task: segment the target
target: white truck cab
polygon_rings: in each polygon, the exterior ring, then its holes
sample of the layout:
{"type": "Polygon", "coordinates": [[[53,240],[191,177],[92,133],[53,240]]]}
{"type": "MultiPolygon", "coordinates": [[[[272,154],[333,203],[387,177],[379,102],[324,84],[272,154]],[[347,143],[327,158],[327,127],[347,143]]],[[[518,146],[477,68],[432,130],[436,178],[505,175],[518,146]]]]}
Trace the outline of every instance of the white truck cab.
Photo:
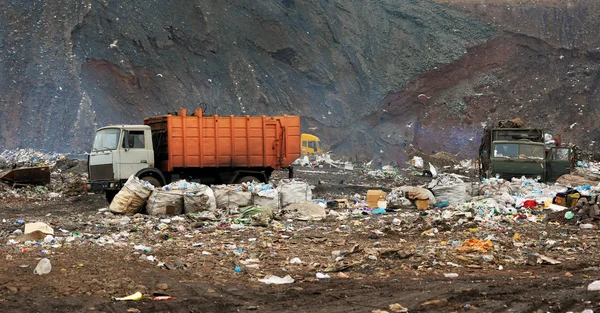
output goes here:
{"type": "Polygon", "coordinates": [[[121,187],[124,182],[132,175],[136,175],[140,170],[154,166],[154,152],[150,127],[146,125],[113,125],[97,129],[92,150],[89,156],[89,177],[88,190],[107,191],[113,189],[115,194],[121,187]]]}

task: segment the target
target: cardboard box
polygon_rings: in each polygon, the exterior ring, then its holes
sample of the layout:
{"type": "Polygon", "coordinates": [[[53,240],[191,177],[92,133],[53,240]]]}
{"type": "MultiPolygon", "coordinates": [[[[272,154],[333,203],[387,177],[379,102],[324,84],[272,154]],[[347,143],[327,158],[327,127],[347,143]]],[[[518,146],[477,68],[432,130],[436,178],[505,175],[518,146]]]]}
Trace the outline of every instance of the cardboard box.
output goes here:
{"type": "Polygon", "coordinates": [[[381,190],[368,190],[366,199],[367,203],[370,208],[376,208],[377,206],[377,202],[380,201],[385,201],[387,193],[381,190]]]}

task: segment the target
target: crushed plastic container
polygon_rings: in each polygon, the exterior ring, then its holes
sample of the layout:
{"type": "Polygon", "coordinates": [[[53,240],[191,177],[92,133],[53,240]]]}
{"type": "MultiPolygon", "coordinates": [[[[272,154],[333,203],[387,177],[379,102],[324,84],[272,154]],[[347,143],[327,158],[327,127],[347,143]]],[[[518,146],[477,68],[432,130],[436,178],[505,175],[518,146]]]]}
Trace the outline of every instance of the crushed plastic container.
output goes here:
{"type": "Polygon", "coordinates": [[[40,260],[38,264],[34,270],[34,274],[40,275],[49,274],[52,268],[50,260],[48,258],[44,258],[40,260]]]}

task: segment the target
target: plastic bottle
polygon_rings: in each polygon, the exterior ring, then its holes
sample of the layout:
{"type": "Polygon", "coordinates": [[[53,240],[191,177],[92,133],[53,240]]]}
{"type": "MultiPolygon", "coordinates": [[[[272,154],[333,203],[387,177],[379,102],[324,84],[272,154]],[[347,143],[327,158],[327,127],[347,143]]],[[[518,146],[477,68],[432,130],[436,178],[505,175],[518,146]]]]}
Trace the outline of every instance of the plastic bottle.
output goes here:
{"type": "Polygon", "coordinates": [[[151,249],[153,248],[142,245],[137,245],[133,247],[136,248],[134,249],[141,251],[145,253],[149,253],[153,250],[151,249]]]}
{"type": "Polygon", "coordinates": [[[49,274],[52,268],[50,260],[47,258],[42,258],[34,270],[34,274],[40,275],[49,274]]]}

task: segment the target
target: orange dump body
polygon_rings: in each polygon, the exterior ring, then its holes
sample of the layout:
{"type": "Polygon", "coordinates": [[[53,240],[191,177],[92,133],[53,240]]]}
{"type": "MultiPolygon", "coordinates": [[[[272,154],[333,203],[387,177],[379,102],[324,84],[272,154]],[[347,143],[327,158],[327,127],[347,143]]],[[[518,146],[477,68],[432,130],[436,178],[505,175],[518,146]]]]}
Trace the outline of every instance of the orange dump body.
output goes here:
{"type": "Polygon", "coordinates": [[[186,109],[181,109],[178,115],[168,115],[144,119],[144,124],[151,126],[155,155],[156,167],[165,172],[171,172],[176,168],[205,167],[226,167],[233,168],[268,167],[276,169],[289,166],[292,162],[300,156],[300,117],[296,116],[202,116],[202,112],[199,108],[192,116],[186,116],[186,109]]]}

